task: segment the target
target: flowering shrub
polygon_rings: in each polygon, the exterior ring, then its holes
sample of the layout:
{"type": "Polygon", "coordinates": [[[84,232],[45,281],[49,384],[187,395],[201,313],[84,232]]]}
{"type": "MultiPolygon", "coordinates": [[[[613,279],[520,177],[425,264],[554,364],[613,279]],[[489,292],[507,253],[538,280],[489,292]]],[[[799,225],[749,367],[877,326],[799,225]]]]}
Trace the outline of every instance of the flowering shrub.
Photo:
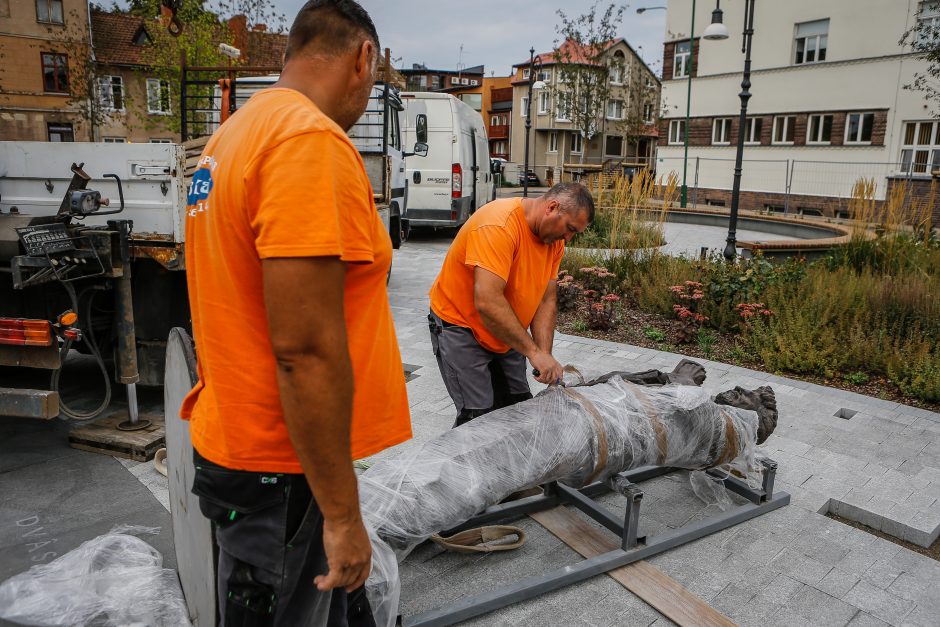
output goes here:
{"type": "Polygon", "coordinates": [[[735,306],[742,323],[746,324],[755,319],[766,319],[773,315],[773,311],[765,307],[763,303],[741,303],[735,306]]]}
{"type": "Polygon", "coordinates": [[[590,267],[584,267],[579,270],[580,279],[586,289],[593,290],[603,293],[609,293],[612,289],[617,278],[616,274],[601,266],[594,266],[590,267]]]}
{"type": "Polygon", "coordinates": [[[557,284],[556,296],[559,311],[567,311],[574,310],[581,299],[583,292],[583,288],[574,281],[574,277],[566,272],[561,271],[557,284]]]}
{"type": "Polygon", "coordinates": [[[681,323],[678,330],[677,339],[679,343],[690,343],[696,340],[699,329],[709,318],[697,310],[704,297],[704,292],[701,283],[693,281],[686,281],[681,285],[675,285],[668,288],[677,302],[673,305],[673,311],[681,323]]]}
{"type": "Polygon", "coordinates": [[[589,309],[588,327],[593,330],[608,330],[616,326],[617,320],[616,307],[621,298],[615,294],[608,293],[596,302],[590,302],[589,309]]]}

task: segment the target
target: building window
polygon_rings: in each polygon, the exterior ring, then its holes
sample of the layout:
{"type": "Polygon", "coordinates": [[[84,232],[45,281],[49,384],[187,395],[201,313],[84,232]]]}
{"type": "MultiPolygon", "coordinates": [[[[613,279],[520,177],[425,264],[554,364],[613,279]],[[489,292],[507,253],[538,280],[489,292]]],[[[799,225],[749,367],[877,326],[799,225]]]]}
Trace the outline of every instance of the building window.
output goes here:
{"type": "Polygon", "coordinates": [[[482,110],[482,94],[478,93],[466,93],[460,95],[460,100],[478,112],[482,110]]]}
{"type": "Polygon", "coordinates": [[[644,105],[643,116],[643,121],[647,123],[652,123],[654,120],[654,113],[653,115],[654,107],[652,104],[648,103],[644,105]]]}
{"type": "Polygon", "coordinates": [[[66,54],[52,53],[41,53],[41,58],[43,78],[44,91],[48,92],[63,93],[69,93],[68,59],[66,54]]]}
{"type": "Polygon", "coordinates": [[[777,116],[774,118],[773,137],[773,144],[793,144],[795,135],[796,116],[777,116]]]}
{"type": "Polygon", "coordinates": [[[621,85],[623,81],[623,69],[622,65],[616,65],[611,66],[609,70],[609,82],[613,85],[621,85]]]}
{"type": "Polygon", "coordinates": [[[151,138],[148,143],[157,144],[169,144],[173,143],[173,140],[168,138],[151,138]]]}
{"type": "Polygon", "coordinates": [[[614,120],[619,120],[623,119],[623,112],[624,104],[622,100],[609,100],[607,107],[607,119],[614,120]]]}
{"type": "Polygon", "coordinates": [[[571,95],[567,93],[559,93],[557,98],[556,113],[556,121],[570,121],[569,112],[571,108],[571,95]]]}
{"type": "Polygon", "coordinates": [[[872,139],[872,134],[874,119],[874,113],[851,113],[847,115],[845,142],[847,144],[870,144],[872,139]]]}
{"type": "Polygon", "coordinates": [[[578,154],[582,153],[583,147],[583,138],[581,134],[577,132],[573,132],[575,133],[571,133],[571,153],[578,154]]]}
{"type": "Polygon", "coordinates": [[[608,135],[605,140],[605,155],[610,156],[622,156],[623,152],[623,136],[608,135]]]}
{"type": "Polygon", "coordinates": [[[826,61],[829,19],[801,23],[796,26],[795,64],[802,64],[826,61]]]}
{"type": "Polygon", "coordinates": [[[917,42],[919,46],[931,46],[940,41],[940,2],[934,1],[920,3],[917,15],[917,42]]]}
{"type": "Polygon", "coordinates": [[[901,173],[926,175],[940,169],[940,136],[937,128],[940,124],[934,121],[922,121],[920,122],[905,122],[902,148],[901,153],[901,173]]]}
{"type": "Polygon", "coordinates": [[[49,142],[74,142],[74,135],[72,123],[48,123],[47,126],[49,142]]]}
{"type": "Polygon", "coordinates": [[[522,73],[522,78],[527,80],[530,76],[530,68],[523,68],[522,73]]]}
{"type": "Polygon", "coordinates": [[[64,25],[63,0],[36,0],[36,9],[37,21],[47,23],[64,25]]]}
{"type": "Polygon", "coordinates": [[[558,134],[556,131],[552,131],[549,135],[549,143],[548,152],[558,152],[558,134]]]}
{"type": "Polygon", "coordinates": [[[817,114],[809,116],[809,120],[807,136],[807,144],[831,144],[831,133],[833,120],[833,116],[829,114],[817,114]]]}
{"type": "Polygon", "coordinates": [[[500,117],[496,115],[492,115],[491,118],[490,125],[493,126],[500,125],[500,117]]]}
{"type": "Polygon", "coordinates": [[[732,118],[715,118],[713,125],[713,130],[712,145],[726,145],[730,144],[731,127],[732,123],[732,118]]]}
{"type": "Polygon", "coordinates": [[[527,95],[521,98],[520,113],[521,117],[527,117],[528,113],[529,104],[527,95]]]}
{"type": "Polygon", "coordinates": [[[100,104],[103,110],[108,111],[124,111],[123,81],[121,76],[104,76],[99,78],[99,84],[100,104]]]}
{"type": "Polygon", "coordinates": [[[684,144],[685,128],[685,120],[671,120],[669,126],[668,143],[672,145],[680,144],[684,144]]]}
{"type": "Polygon", "coordinates": [[[170,92],[168,80],[148,78],[146,81],[148,114],[170,114],[170,92]]]}
{"type": "Polygon", "coordinates": [[[691,50],[692,46],[691,41],[678,42],[675,46],[675,51],[673,73],[673,78],[689,77],[690,73],[691,50]]]}
{"type": "Polygon", "coordinates": [[[550,95],[547,91],[543,91],[539,93],[538,108],[538,112],[541,116],[543,114],[548,114],[550,110],[550,95]]]}
{"type": "Polygon", "coordinates": [[[126,138],[122,137],[103,137],[102,139],[103,143],[127,143],[126,138]]]}
{"type": "Polygon", "coordinates": [[[550,84],[552,76],[551,71],[547,70],[541,70],[537,75],[537,80],[545,82],[550,84]]]}
{"type": "Polygon", "coordinates": [[[431,78],[431,90],[439,90],[441,87],[441,77],[438,75],[433,75],[431,78]]]}
{"type": "Polygon", "coordinates": [[[758,117],[756,118],[748,118],[745,122],[745,143],[752,145],[760,145],[761,138],[763,118],[758,117]]]}

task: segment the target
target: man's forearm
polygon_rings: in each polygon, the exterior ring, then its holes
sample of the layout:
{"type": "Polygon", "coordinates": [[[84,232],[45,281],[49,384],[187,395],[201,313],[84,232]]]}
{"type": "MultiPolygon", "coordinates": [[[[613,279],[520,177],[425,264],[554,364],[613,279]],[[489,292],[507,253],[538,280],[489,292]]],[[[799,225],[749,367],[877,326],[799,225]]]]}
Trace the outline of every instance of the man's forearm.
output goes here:
{"type": "Polygon", "coordinates": [[[504,296],[500,295],[490,299],[482,308],[478,302],[477,308],[485,326],[495,337],[526,357],[530,357],[539,350],[539,346],[528,333],[522,325],[504,296]]]}
{"type": "Polygon", "coordinates": [[[316,501],[325,519],[351,521],[360,519],[356,476],[352,466],[350,437],[353,378],[347,348],[343,343],[333,358],[317,354],[303,354],[279,357],[277,373],[281,402],[290,437],[316,501]]]}
{"type": "Polygon", "coordinates": [[[532,336],[537,346],[542,350],[550,354],[552,353],[554,332],[557,320],[557,305],[552,301],[542,301],[534,316],[530,327],[532,332],[532,336]]]}

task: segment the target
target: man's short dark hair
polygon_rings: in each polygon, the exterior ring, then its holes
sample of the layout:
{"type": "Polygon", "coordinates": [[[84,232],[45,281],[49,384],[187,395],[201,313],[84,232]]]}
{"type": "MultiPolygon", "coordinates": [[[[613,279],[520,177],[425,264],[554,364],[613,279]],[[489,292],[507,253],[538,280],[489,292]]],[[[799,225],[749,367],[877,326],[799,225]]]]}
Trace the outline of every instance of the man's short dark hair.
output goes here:
{"type": "Polygon", "coordinates": [[[308,0],[298,13],[289,32],[285,61],[309,45],[314,45],[319,53],[340,54],[361,43],[363,38],[368,38],[374,43],[377,53],[380,48],[378,35],[374,24],[368,13],[355,0],[308,0]]]}
{"type": "Polygon", "coordinates": [[[544,196],[548,199],[556,198],[564,211],[586,211],[589,223],[593,222],[595,214],[595,206],[593,198],[589,190],[583,185],[579,183],[558,183],[551,188],[544,196]]]}

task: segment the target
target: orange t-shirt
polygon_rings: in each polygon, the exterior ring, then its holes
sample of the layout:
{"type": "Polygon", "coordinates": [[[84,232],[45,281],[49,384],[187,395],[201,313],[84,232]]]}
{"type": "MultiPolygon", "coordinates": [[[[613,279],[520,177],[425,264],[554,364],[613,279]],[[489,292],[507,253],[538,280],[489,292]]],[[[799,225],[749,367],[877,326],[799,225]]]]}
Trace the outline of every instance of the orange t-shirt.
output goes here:
{"type": "MultiPolygon", "coordinates": [[[[200,380],[184,401],[180,416],[190,420],[193,446],[209,460],[226,467],[251,471],[302,473],[283,418],[263,296],[262,259],[271,258],[334,256],[346,262],[344,306],[354,383],[351,435],[351,459],[362,458],[412,437],[403,370],[386,290],[386,278],[391,262],[391,241],[373,203],[373,194],[361,157],[343,131],[305,96],[291,89],[269,88],[251,97],[212,137],[203,152],[188,192],[185,247],[188,285],[200,380]]],[[[298,290],[317,290],[316,284],[296,286],[298,290]]]]}
{"type": "Polygon", "coordinates": [[[485,326],[474,304],[474,267],[486,269],[506,281],[505,296],[523,327],[528,329],[542,299],[549,282],[556,277],[564,251],[564,240],[546,245],[534,235],[526,222],[521,199],[497,199],[476,211],[459,231],[447,254],[441,270],[430,292],[430,304],[433,311],[445,321],[471,329],[477,341],[486,349],[498,353],[505,353],[511,348],[495,337],[485,326]]]}

